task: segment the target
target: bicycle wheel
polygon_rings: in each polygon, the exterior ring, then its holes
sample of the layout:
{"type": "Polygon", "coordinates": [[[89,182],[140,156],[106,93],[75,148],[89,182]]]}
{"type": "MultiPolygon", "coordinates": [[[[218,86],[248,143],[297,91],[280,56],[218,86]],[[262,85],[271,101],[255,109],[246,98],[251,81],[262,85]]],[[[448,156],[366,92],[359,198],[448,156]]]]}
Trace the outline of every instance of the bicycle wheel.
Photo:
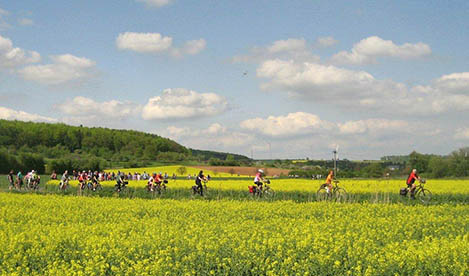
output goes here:
{"type": "Polygon", "coordinates": [[[324,185],[322,185],[318,190],[316,194],[317,201],[325,201],[329,199],[330,195],[327,191],[324,185]]]}
{"type": "Polygon", "coordinates": [[[335,201],[340,202],[345,202],[347,199],[347,194],[345,190],[345,189],[339,187],[334,190],[334,195],[335,201]]]}
{"type": "Polygon", "coordinates": [[[423,203],[427,203],[431,200],[432,196],[431,192],[429,190],[425,189],[422,189],[417,192],[416,197],[418,199],[423,203]]]}
{"type": "Polygon", "coordinates": [[[269,188],[267,188],[263,190],[263,196],[267,198],[271,198],[273,197],[275,193],[273,189],[269,188]]]}

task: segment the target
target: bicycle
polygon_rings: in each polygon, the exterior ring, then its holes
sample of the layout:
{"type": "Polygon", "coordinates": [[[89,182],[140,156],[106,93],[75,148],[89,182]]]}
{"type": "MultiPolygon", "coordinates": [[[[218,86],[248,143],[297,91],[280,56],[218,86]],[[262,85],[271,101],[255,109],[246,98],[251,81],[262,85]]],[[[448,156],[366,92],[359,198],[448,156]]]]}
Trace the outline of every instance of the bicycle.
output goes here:
{"type": "Polygon", "coordinates": [[[88,190],[95,192],[96,191],[101,190],[103,189],[101,185],[98,181],[89,181],[87,185],[88,190]]]}
{"type": "Polygon", "coordinates": [[[120,194],[121,193],[126,191],[127,189],[128,181],[117,181],[117,182],[114,187],[115,187],[115,191],[120,194]]]}
{"type": "Polygon", "coordinates": [[[274,190],[270,187],[270,180],[266,179],[268,180],[265,180],[262,186],[258,187],[253,185],[254,186],[248,186],[249,190],[249,192],[253,194],[253,196],[270,198],[274,196],[275,194],[274,190]]]}
{"type": "Polygon", "coordinates": [[[410,189],[409,187],[403,188],[400,191],[400,195],[404,197],[406,197],[410,195],[411,198],[420,200],[423,203],[427,203],[431,200],[432,196],[432,194],[429,190],[424,188],[424,184],[426,183],[426,179],[423,179],[419,180],[419,185],[416,186],[413,195],[409,193],[410,189]]]}
{"type": "Polygon", "coordinates": [[[341,187],[339,187],[339,183],[338,179],[333,181],[334,184],[332,190],[333,191],[329,191],[328,185],[326,183],[322,184],[316,193],[317,199],[319,201],[334,200],[338,202],[345,202],[347,198],[347,193],[345,189],[341,187]]]}
{"type": "Polygon", "coordinates": [[[191,189],[192,189],[193,196],[194,195],[198,194],[202,196],[203,196],[207,194],[207,190],[208,190],[206,183],[207,185],[208,180],[204,180],[203,182],[202,180],[201,190],[198,185],[193,185],[191,189]]]}
{"type": "Polygon", "coordinates": [[[68,179],[64,181],[62,180],[60,181],[58,189],[59,187],[59,190],[64,191],[68,189],[69,187],[69,181],[68,179]]]}
{"type": "Polygon", "coordinates": [[[148,183],[147,186],[147,191],[152,193],[154,196],[155,192],[160,195],[162,192],[166,191],[167,186],[165,185],[169,182],[166,179],[162,181],[164,182],[158,183],[148,183]]]}
{"type": "Polygon", "coordinates": [[[29,178],[28,181],[27,188],[30,190],[37,191],[39,188],[40,181],[39,179],[35,179],[29,178]]]}

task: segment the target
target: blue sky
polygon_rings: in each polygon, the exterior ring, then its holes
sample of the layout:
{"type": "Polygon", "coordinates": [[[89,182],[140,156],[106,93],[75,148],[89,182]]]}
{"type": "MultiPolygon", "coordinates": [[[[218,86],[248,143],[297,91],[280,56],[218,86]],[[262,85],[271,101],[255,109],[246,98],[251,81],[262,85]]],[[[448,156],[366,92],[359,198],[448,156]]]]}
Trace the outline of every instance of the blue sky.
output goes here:
{"type": "Polygon", "coordinates": [[[469,3],[465,1],[197,1],[171,0],[57,1],[0,1],[0,118],[37,121],[64,122],[68,124],[133,129],[154,133],[171,138],[189,147],[239,153],[260,158],[330,158],[334,145],[340,145],[342,157],[352,159],[371,159],[390,154],[407,154],[414,150],[426,153],[446,154],[469,143],[469,47],[469,3]]]}

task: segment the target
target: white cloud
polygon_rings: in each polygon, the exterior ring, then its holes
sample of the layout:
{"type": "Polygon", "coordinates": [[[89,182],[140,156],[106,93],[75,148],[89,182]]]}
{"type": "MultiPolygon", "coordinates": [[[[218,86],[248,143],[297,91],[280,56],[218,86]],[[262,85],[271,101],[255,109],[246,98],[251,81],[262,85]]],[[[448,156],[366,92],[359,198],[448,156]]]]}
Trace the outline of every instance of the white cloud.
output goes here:
{"type": "Polygon", "coordinates": [[[382,134],[392,132],[407,132],[409,129],[409,123],[405,121],[399,120],[377,119],[366,119],[368,120],[348,121],[344,123],[339,123],[338,126],[340,133],[345,134],[363,134],[367,133],[376,134],[382,134]]]}
{"type": "Polygon", "coordinates": [[[206,128],[197,128],[169,126],[164,133],[168,137],[182,143],[188,147],[222,151],[226,152],[227,151],[242,149],[254,142],[254,136],[249,134],[229,129],[219,123],[215,123],[206,128]]]}
{"type": "Polygon", "coordinates": [[[42,116],[41,115],[28,113],[23,111],[19,111],[3,107],[0,107],[0,117],[1,119],[12,120],[29,121],[38,122],[47,122],[51,123],[56,122],[59,120],[53,118],[42,116]]]}
{"type": "Polygon", "coordinates": [[[164,37],[158,33],[139,33],[127,32],[119,34],[116,40],[117,47],[122,50],[130,50],[142,53],[153,53],[167,51],[171,47],[172,43],[172,37],[164,37]]]}
{"type": "Polygon", "coordinates": [[[206,45],[206,41],[203,39],[197,39],[199,40],[195,40],[187,41],[182,48],[178,49],[179,48],[173,48],[170,53],[175,57],[181,57],[185,55],[195,55],[199,53],[205,49],[206,45]]]}
{"type": "Polygon", "coordinates": [[[147,103],[143,108],[142,116],[144,120],[173,119],[185,119],[189,118],[213,116],[224,112],[227,108],[227,102],[225,98],[215,93],[200,93],[182,88],[178,88],[174,89],[167,89],[163,91],[162,95],[150,98],[147,103]]]}
{"type": "Polygon", "coordinates": [[[270,81],[261,85],[264,90],[270,89],[287,91],[292,95],[301,97],[306,99],[323,100],[329,100],[333,99],[335,103],[347,103],[352,99],[356,101],[376,97],[383,97],[383,93],[395,97],[402,93],[404,85],[388,81],[383,81],[377,80],[370,74],[364,71],[356,71],[340,68],[330,65],[325,65],[307,62],[296,62],[292,60],[285,61],[285,60],[276,59],[274,60],[267,60],[258,67],[257,72],[258,77],[269,79],[270,81]]]}
{"type": "Polygon", "coordinates": [[[437,89],[446,91],[450,93],[460,94],[467,95],[469,96],[469,72],[463,72],[459,73],[453,73],[448,75],[444,75],[436,80],[435,82],[435,86],[437,89]]]}
{"type": "Polygon", "coordinates": [[[368,113],[383,114],[398,116],[413,114],[424,115],[438,114],[450,112],[457,112],[469,110],[469,72],[464,72],[445,75],[425,86],[421,85],[412,87],[390,80],[377,80],[369,72],[351,70],[329,65],[325,65],[308,62],[297,62],[293,60],[286,60],[276,59],[263,62],[257,69],[257,76],[268,80],[260,86],[265,90],[274,90],[288,92],[290,96],[297,97],[303,100],[328,103],[349,110],[362,110],[368,113]]]}
{"type": "Polygon", "coordinates": [[[262,62],[269,59],[281,58],[286,59],[291,59],[314,62],[319,62],[320,58],[312,53],[305,39],[289,38],[290,39],[274,41],[271,45],[263,47],[255,47],[251,49],[249,54],[245,55],[239,55],[232,58],[232,63],[247,63],[256,62],[254,63],[262,62]]]}
{"type": "Polygon", "coordinates": [[[384,40],[381,38],[376,36],[372,36],[362,40],[356,44],[354,46],[350,52],[344,51],[338,53],[333,56],[331,60],[333,63],[340,64],[365,64],[376,63],[378,57],[393,57],[403,59],[419,58],[431,54],[431,49],[429,45],[419,42],[414,44],[406,43],[399,45],[394,44],[391,40],[384,40]]]}
{"type": "Polygon", "coordinates": [[[331,36],[327,36],[329,37],[321,37],[316,40],[316,44],[315,42],[316,47],[325,48],[331,47],[337,44],[338,42],[339,41],[335,39],[331,36]]]}
{"type": "Polygon", "coordinates": [[[173,38],[168,36],[163,36],[159,33],[141,33],[127,32],[119,34],[116,40],[116,44],[119,49],[133,51],[141,53],[165,53],[175,57],[181,57],[185,55],[194,55],[199,53],[206,48],[206,41],[202,39],[186,41],[181,48],[173,47],[173,38]]]}
{"type": "Polygon", "coordinates": [[[26,51],[20,48],[14,47],[12,42],[10,39],[0,36],[0,68],[4,67],[5,68],[13,68],[22,65],[30,63],[34,63],[40,61],[40,54],[34,51],[26,51]]]}
{"type": "Polygon", "coordinates": [[[245,129],[265,135],[275,137],[282,137],[295,136],[320,132],[333,129],[335,127],[332,123],[321,120],[317,115],[303,112],[298,112],[294,113],[290,113],[285,116],[270,116],[266,119],[260,118],[249,119],[241,122],[240,124],[241,128],[245,129]]]}
{"type": "Polygon", "coordinates": [[[460,128],[456,129],[456,134],[455,132],[454,138],[460,140],[469,140],[469,128],[467,127],[463,127],[465,128],[460,128]]]}
{"type": "Polygon", "coordinates": [[[148,6],[159,7],[161,7],[169,4],[174,1],[172,0],[135,0],[138,2],[142,2],[148,5],[148,6]]]}
{"type": "Polygon", "coordinates": [[[307,49],[306,42],[304,39],[298,39],[290,38],[286,40],[281,40],[275,41],[272,45],[267,47],[268,52],[272,54],[284,52],[288,52],[303,51],[307,49]]]}
{"type": "Polygon", "coordinates": [[[28,66],[19,70],[19,73],[24,79],[50,85],[56,85],[74,81],[83,81],[93,76],[96,63],[89,59],[81,57],[77,57],[70,54],[64,54],[66,55],[51,56],[53,63],[45,65],[28,66]]]}
{"type": "Polygon", "coordinates": [[[30,26],[34,25],[34,21],[32,19],[26,18],[20,18],[19,20],[18,18],[18,23],[23,26],[30,26]]]}
{"type": "Polygon", "coordinates": [[[137,115],[140,109],[139,105],[129,102],[123,102],[115,100],[106,101],[102,102],[96,102],[95,100],[81,96],[77,96],[77,97],[55,106],[58,110],[67,115],[71,115],[75,117],[80,117],[95,118],[99,121],[105,118],[120,119],[125,119],[131,116],[137,115]]]}

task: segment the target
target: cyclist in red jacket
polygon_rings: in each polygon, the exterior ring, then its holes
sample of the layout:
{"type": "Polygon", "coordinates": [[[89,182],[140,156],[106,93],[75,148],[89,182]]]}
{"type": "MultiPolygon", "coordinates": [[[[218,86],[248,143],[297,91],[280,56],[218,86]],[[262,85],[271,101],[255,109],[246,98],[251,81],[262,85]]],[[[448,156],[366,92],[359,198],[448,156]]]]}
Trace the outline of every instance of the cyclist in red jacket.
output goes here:
{"type": "Polygon", "coordinates": [[[421,179],[417,174],[417,170],[415,169],[414,168],[408,177],[407,180],[407,184],[408,190],[410,187],[411,197],[411,198],[415,199],[415,194],[414,194],[416,187],[415,181],[418,180],[420,181],[421,179]]]}

